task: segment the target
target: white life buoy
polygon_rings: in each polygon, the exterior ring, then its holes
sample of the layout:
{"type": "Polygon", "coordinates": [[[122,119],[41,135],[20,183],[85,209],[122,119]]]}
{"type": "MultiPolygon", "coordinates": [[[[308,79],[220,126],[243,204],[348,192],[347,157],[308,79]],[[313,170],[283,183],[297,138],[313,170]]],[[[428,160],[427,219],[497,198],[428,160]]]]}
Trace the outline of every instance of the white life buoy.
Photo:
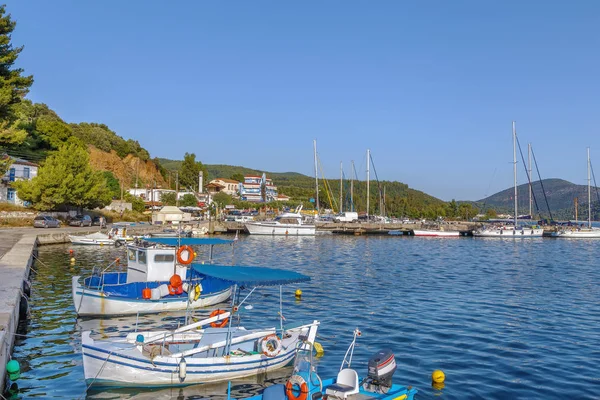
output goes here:
{"type": "Polygon", "coordinates": [[[282,342],[274,333],[263,338],[261,342],[261,347],[262,353],[268,357],[274,357],[280,353],[282,349],[282,342]]]}

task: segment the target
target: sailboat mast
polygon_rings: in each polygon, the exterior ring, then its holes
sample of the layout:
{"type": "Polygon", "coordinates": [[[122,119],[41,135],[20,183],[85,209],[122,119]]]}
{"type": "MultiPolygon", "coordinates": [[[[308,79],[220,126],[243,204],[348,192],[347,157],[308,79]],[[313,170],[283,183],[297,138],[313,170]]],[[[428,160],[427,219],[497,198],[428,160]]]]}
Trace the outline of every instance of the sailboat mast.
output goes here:
{"type": "Polygon", "coordinates": [[[366,165],[367,187],[366,196],[367,194],[366,203],[366,212],[367,218],[369,215],[369,197],[370,191],[369,187],[370,175],[370,149],[367,149],[367,161],[366,165]]]}
{"type": "Polygon", "coordinates": [[[319,196],[318,177],[317,156],[316,140],[313,141],[314,147],[314,158],[315,178],[316,198],[316,204],[317,216],[319,213],[319,196]]]}
{"type": "Polygon", "coordinates": [[[351,188],[350,199],[350,203],[351,211],[354,211],[353,192],[354,171],[354,162],[352,159],[351,164],[352,165],[351,172],[351,188]]]}
{"type": "Polygon", "coordinates": [[[343,165],[341,160],[340,165],[340,206],[339,210],[341,214],[343,211],[343,165]]]}
{"type": "Polygon", "coordinates": [[[529,192],[529,214],[532,219],[532,213],[532,175],[531,150],[531,145],[529,142],[528,147],[528,162],[529,192]]]}
{"type": "Polygon", "coordinates": [[[512,122],[513,138],[513,161],[514,183],[514,224],[516,230],[517,224],[517,169],[516,146],[516,134],[515,121],[512,122]]]}
{"type": "Polygon", "coordinates": [[[588,227],[591,228],[591,186],[590,165],[590,149],[588,146],[587,150],[588,166],[588,227]]]}

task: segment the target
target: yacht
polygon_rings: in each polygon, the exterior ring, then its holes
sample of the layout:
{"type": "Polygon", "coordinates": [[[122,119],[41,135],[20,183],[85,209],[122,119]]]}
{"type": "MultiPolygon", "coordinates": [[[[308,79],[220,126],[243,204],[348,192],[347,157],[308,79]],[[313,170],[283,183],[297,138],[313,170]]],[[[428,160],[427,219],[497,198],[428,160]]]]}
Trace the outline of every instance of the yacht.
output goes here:
{"type": "Polygon", "coordinates": [[[291,235],[296,236],[315,235],[316,229],[315,224],[309,224],[304,222],[303,217],[300,212],[302,209],[302,205],[300,205],[292,212],[287,212],[277,216],[274,220],[268,221],[246,222],[245,226],[250,234],[263,235],[291,235]]]}

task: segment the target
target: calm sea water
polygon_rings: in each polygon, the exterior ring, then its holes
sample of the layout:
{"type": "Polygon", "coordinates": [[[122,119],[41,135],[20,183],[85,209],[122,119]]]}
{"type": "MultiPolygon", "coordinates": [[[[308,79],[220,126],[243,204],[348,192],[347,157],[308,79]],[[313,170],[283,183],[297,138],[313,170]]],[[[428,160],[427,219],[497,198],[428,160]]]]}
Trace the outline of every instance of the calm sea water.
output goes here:
{"type": "MultiPolygon", "coordinates": [[[[326,354],[318,360],[318,371],[323,378],[336,374],[355,327],[363,332],[352,365],[364,376],[368,358],[382,347],[394,350],[398,366],[394,382],[418,387],[418,398],[473,399],[600,398],[600,282],[599,241],[547,239],[517,240],[466,238],[363,237],[320,235],[315,237],[242,237],[235,247],[221,247],[215,250],[215,259],[221,263],[276,267],[303,272],[312,278],[311,282],[284,288],[284,315],[290,323],[321,320],[319,340],[326,354]],[[431,372],[438,368],[446,373],[445,387],[431,386],[431,372]],[[302,301],[296,301],[293,294],[298,287],[303,291],[302,301]]],[[[23,324],[14,352],[22,367],[21,392],[12,398],[126,398],[145,399],[166,398],[189,399],[210,397],[223,398],[227,384],[155,391],[122,390],[86,393],[80,350],[81,330],[93,329],[99,337],[121,335],[136,329],[136,317],[99,320],[76,319],[71,298],[71,275],[90,273],[92,267],[106,265],[117,257],[125,258],[123,249],[61,246],[41,247],[32,280],[31,320],[23,324]],[[69,248],[75,249],[76,267],[69,266],[69,248]]],[[[253,307],[242,311],[242,323],[247,327],[276,326],[278,306],[278,289],[262,290],[248,300],[253,307]]],[[[233,383],[233,396],[242,397],[258,392],[267,383],[280,380],[290,372],[283,372],[233,383]]],[[[163,314],[138,318],[138,330],[162,326],[175,327],[183,321],[183,316],[163,314]]]]}

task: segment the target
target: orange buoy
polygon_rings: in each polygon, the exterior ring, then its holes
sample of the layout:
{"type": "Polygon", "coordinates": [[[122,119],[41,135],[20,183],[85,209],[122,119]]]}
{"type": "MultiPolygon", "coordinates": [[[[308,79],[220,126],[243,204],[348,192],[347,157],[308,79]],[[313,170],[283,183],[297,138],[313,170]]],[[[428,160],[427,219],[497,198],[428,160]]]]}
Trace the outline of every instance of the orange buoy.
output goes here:
{"type": "Polygon", "coordinates": [[[145,299],[150,299],[151,297],[151,289],[149,288],[144,288],[142,291],[142,298],[145,299]]]}

